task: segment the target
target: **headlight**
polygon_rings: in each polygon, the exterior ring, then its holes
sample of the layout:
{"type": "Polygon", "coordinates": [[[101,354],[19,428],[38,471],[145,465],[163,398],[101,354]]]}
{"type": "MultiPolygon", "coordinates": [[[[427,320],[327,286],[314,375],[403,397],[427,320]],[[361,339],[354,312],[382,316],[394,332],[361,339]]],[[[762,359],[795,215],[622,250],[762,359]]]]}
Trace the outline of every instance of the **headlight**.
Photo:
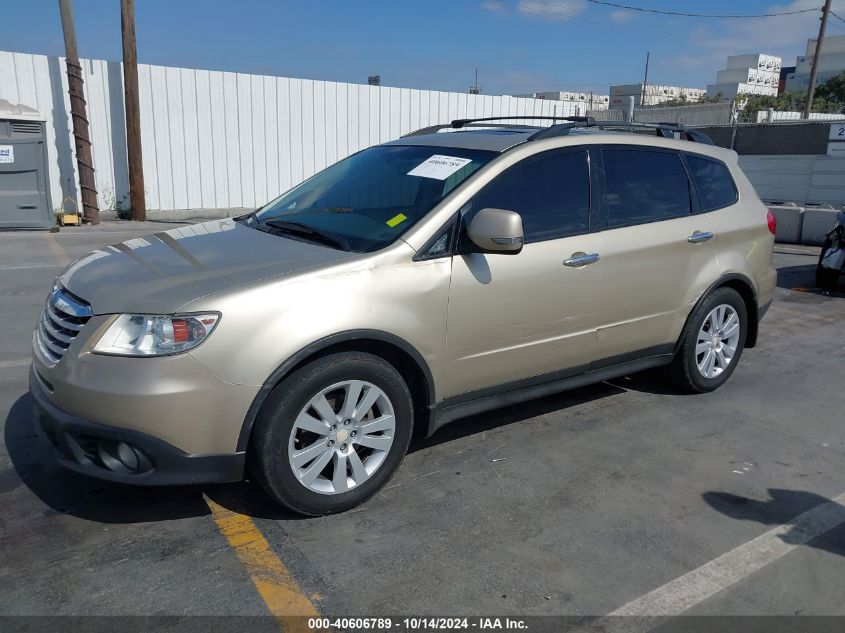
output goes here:
{"type": "Polygon", "coordinates": [[[147,356],[167,355],[186,351],[195,347],[208,337],[220,319],[220,314],[210,313],[206,314],[174,315],[146,315],[122,314],[109,328],[97,343],[93,351],[102,354],[114,355],[147,356]]]}

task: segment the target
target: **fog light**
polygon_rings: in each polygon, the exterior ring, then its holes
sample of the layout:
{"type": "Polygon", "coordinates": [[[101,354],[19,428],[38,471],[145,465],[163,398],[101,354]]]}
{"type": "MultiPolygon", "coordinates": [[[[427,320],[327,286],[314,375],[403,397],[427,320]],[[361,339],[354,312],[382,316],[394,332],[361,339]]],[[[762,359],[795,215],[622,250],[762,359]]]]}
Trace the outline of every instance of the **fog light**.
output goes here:
{"type": "Polygon", "coordinates": [[[118,459],[125,467],[131,471],[134,471],[138,469],[139,463],[138,456],[134,449],[124,442],[120,442],[117,447],[117,455],[118,459]]]}

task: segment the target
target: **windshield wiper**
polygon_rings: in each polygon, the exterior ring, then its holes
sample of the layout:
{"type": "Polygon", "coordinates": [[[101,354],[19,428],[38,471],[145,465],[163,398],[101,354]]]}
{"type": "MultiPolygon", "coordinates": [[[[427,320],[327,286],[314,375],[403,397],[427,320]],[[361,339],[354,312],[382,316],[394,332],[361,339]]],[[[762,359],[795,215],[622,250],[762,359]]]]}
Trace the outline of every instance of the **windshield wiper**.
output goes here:
{"type": "Polygon", "coordinates": [[[235,221],[243,222],[248,224],[251,221],[257,221],[257,216],[259,209],[254,210],[242,215],[231,218],[235,221]]]}
{"type": "Polygon", "coordinates": [[[276,219],[269,219],[262,222],[263,225],[289,234],[308,239],[312,241],[319,242],[332,247],[347,251],[351,250],[346,239],[334,234],[300,223],[291,221],[276,219]]]}

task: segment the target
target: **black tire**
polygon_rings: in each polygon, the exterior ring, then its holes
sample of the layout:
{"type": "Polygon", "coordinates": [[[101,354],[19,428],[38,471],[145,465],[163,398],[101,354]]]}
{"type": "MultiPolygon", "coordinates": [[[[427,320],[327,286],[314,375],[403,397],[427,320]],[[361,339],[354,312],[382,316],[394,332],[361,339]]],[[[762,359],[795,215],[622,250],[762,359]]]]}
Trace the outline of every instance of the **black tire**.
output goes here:
{"type": "Polygon", "coordinates": [[[825,241],[820,252],[819,261],[817,265],[815,276],[815,287],[829,290],[835,288],[838,282],[839,272],[825,268],[820,264],[823,258],[832,245],[832,240],[828,237],[825,241]]]}
{"type": "Polygon", "coordinates": [[[316,516],[341,512],[359,505],[374,495],[387,483],[398,468],[407,450],[413,430],[413,406],[411,394],[401,375],[393,366],[377,356],[361,352],[347,352],[330,355],[316,360],[302,367],[286,378],[271,392],[262,408],[254,428],[250,448],[250,467],[257,480],[272,498],[292,510],[303,515],[316,516]],[[298,480],[289,462],[289,441],[296,417],[314,396],[327,387],[346,380],[365,380],[380,388],[388,397],[394,409],[395,425],[393,441],[383,462],[367,480],[344,493],[324,494],[310,490],[298,480]]]}
{"type": "Polygon", "coordinates": [[[744,349],[748,328],[748,318],[745,303],[737,291],[728,287],[720,287],[711,292],[698,306],[690,317],[679,341],[679,348],[672,363],[666,369],[665,374],[674,385],[683,391],[690,393],[701,393],[713,391],[726,382],[736,368],[744,349]],[[695,350],[699,333],[708,314],[715,308],[724,304],[730,305],[737,313],[740,324],[740,336],[734,357],[724,370],[713,378],[707,378],[699,371],[695,350]]]}

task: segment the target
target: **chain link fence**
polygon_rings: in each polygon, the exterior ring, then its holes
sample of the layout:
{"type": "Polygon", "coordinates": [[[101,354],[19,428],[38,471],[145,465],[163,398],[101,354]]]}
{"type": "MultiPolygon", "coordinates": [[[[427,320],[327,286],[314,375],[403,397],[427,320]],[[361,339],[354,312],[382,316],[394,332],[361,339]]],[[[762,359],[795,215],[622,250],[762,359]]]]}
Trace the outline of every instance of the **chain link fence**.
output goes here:
{"type": "MultiPolygon", "coordinates": [[[[682,124],[688,127],[731,124],[733,120],[734,102],[698,104],[680,106],[672,106],[666,107],[656,106],[634,107],[633,121],[643,123],[669,123],[682,124]]],[[[610,110],[591,110],[586,113],[597,121],[616,120],[628,120],[628,112],[623,109],[614,109],[610,110]]]]}
{"type": "Polygon", "coordinates": [[[615,109],[608,109],[606,110],[588,110],[586,113],[587,116],[591,117],[597,121],[618,121],[625,120],[626,114],[623,110],[615,109]]]}
{"type": "Polygon", "coordinates": [[[723,102],[719,103],[709,103],[680,106],[662,107],[661,106],[634,108],[634,121],[641,123],[671,123],[682,124],[688,127],[731,124],[733,120],[734,102],[723,102]]]}
{"type": "Polygon", "coordinates": [[[697,129],[708,135],[715,145],[735,150],[740,155],[826,155],[831,123],[824,121],[804,121],[773,123],[741,123],[734,125],[701,127],[697,129]]]}
{"type": "MultiPolygon", "coordinates": [[[[845,114],[837,111],[842,109],[833,104],[830,112],[812,113],[809,120],[803,120],[801,112],[766,110],[738,110],[734,101],[727,102],[672,106],[634,107],[633,121],[637,123],[673,123],[700,130],[709,136],[716,145],[734,150],[743,155],[826,155],[831,121],[845,121],[845,114]]],[[[628,120],[628,111],[618,110],[589,111],[588,115],[598,120],[628,120]]]]}

